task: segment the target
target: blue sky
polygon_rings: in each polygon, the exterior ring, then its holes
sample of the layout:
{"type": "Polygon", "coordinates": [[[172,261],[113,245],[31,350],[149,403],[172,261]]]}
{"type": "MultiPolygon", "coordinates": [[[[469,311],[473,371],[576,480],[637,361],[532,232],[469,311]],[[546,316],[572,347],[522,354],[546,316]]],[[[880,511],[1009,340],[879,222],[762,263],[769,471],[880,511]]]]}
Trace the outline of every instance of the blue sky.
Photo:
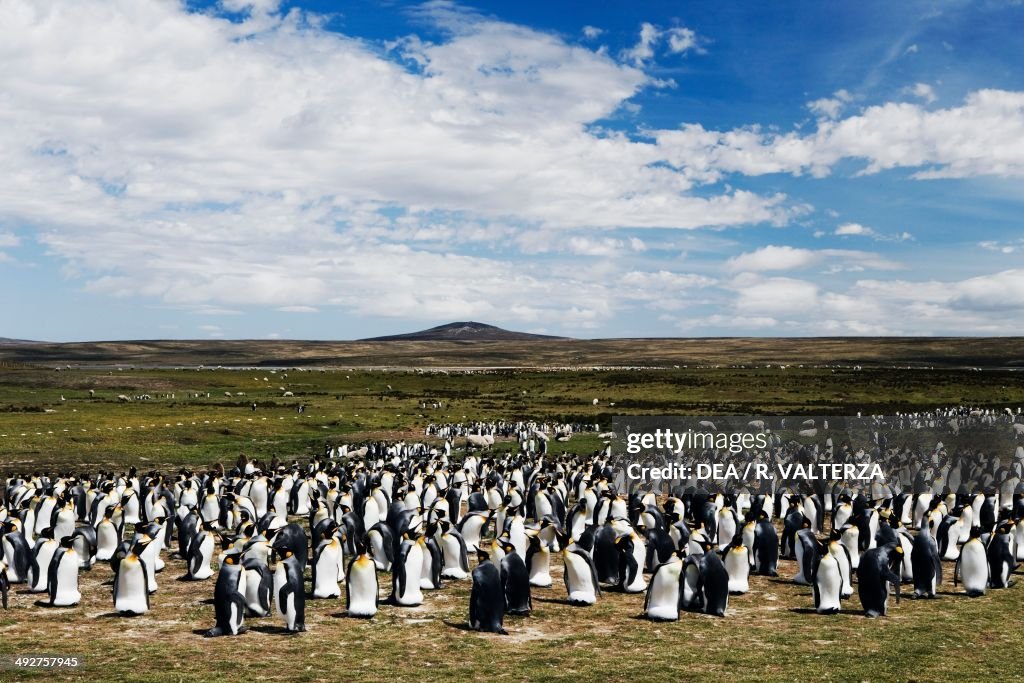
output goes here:
{"type": "Polygon", "coordinates": [[[111,0],[0,0],[0,316],[0,336],[52,340],[172,338],[361,338],[472,318],[516,329],[584,336],[1024,335],[1024,68],[1022,2],[789,3],[675,2],[452,3],[111,0]]]}

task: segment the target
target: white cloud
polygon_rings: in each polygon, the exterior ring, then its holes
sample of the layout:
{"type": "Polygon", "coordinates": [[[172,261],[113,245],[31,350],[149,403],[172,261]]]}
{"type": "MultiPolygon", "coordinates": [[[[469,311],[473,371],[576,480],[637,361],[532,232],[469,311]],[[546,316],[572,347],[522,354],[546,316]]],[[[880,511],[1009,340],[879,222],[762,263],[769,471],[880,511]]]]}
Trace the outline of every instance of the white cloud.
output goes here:
{"type": "Polygon", "coordinates": [[[853,236],[868,237],[875,241],[888,242],[899,242],[912,241],[914,238],[912,234],[906,231],[890,234],[886,234],[880,233],[871,228],[858,223],[851,222],[843,224],[837,227],[834,232],[835,235],[846,237],[853,236]]]}
{"type": "Polygon", "coordinates": [[[829,119],[834,119],[838,117],[844,106],[852,100],[850,93],[844,89],[840,89],[834,93],[831,98],[822,98],[807,103],[807,108],[817,116],[829,119]]]}
{"type": "Polygon", "coordinates": [[[665,32],[668,37],[668,48],[670,53],[677,54],[683,54],[691,50],[700,51],[697,34],[691,29],[684,27],[670,28],[665,32]]]}
{"type": "Polygon", "coordinates": [[[629,227],[685,228],[785,222],[790,211],[782,195],[766,197],[742,190],[690,194],[694,181],[685,172],[658,163],[664,156],[652,141],[590,128],[652,83],[643,71],[552,35],[480,16],[443,2],[418,8],[418,18],[435,23],[445,35],[432,44],[410,36],[386,48],[322,29],[316,16],[296,10],[276,14],[274,2],[237,2],[221,5],[244,15],[235,21],[158,0],[6,0],[0,3],[1,93],[0,221],[35,226],[35,239],[87,281],[89,292],[141,297],[210,315],[256,307],[338,306],[359,314],[424,318],[517,316],[547,323],[556,316],[582,324],[614,311],[616,292],[604,281],[580,281],[580,275],[479,255],[438,254],[431,250],[472,241],[483,250],[525,231],[544,232],[556,243],[565,230],[566,253],[639,252],[643,240],[603,236],[594,229],[629,227]]]}
{"type": "Polygon", "coordinates": [[[910,54],[915,54],[919,52],[919,48],[916,43],[912,44],[905,49],[904,52],[905,55],[910,54]]]}
{"type": "Polygon", "coordinates": [[[831,265],[832,272],[854,269],[862,270],[867,268],[885,270],[899,269],[901,265],[871,252],[833,249],[815,250],[783,246],[770,245],[751,252],[746,252],[728,260],[725,265],[727,270],[735,272],[760,272],[803,269],[823,264],[831,265]]]}
{"type": "Polygon", "coordinates": [[[623,57],[637,66],[641,66],[654,57],[654,45],[661,35],[661,31],[654,25],[645,21],[641,26],[638,42],[631,48],[624,51],[623,57]]]}
{"type": "Polygon", "coordinates": [[[691,51],[699,53],[705,52],[700,44],[701,39],[694,30],[684,27],[675,27],[663,30],[655,25],[645,21],[641,26],[637,43],[632,47],[623,51],[622,56],[624,60],[631,62],[637,67],[641,67],[655,57],[655,46],[663,41],[667,41],[667,51],[671,54],[685,54],[691,51]]]}
{"type": "Polygon", "coordinates": [[[294,305],[292,306],[284,306],[277,309],[282,312],[295,313],[316,313],[320,310],[315,307],[303,305],[294,305]]]}
{"type": "Polygon", "coordinates": [[[834,234],[840,236],[872,236],[876,235],[875,231],[871,228],[857,223],[846,223],[837,227],[834,234]]]}
{"type": "Polygon", "coordinates": [[[919,82],[913,86],[906,89],[907,92],[929,104],[936,102],[937,97],[932,86],[928,84],[919,82]]]}
{"type": "Polygon", "coordinates": [[[1024,251],[1024,238],[1015,241],[1003,242],[990,240],[979,242],[978,246],[984,249],[1009,255],[1020,251],[1024,251]]]}
{"type": "Polygon", "coordinates": [[[738,275],[731,285],[737,296],[734,304],[736,311],[742,315],[772,316],[805,315],[813,312],[818,303],[818,286],[812,282],[799,279],[779,277],[764,278],[750,273],[738,275]]]}
{"type": "Polygon", "coordinates": [[[962,106],[931,110],[913,103],[889,103],[866,108],[862,113],[842,119],[818,118],[816,131],[806,135],[795,133],[766,133],[755,127],[720,132],[710,131],[697,124],[686,124],[675,130],[660,130],[653,134],[667,160],[696,182],[715,182],[728,172],[750,175],[785,173],[827,176],[842,159],[864,160],[863,175],[898,168],[917,169],[913,178],[924,179],[984,176],[1024,177],[1024,92],[997,90],[979,90],[970,93],[962,106]]]}
{"type": "Polygon", "coordinates": [[[603,29],[589,25],[583,27],[582,32],[585,38],[593,40],[603,35],[605,31],[603,29]]]}
{"type": "Polygon", "coordinates": [[[697,318],[686,318],[679,320],[676,326],[684,331],[694,328],[705,328],[709,327],[746,330],[753,329],[767,329],[779,325],[779,321],[774,318],[766,316],[731,316],[719,314],[697,318]]]}
{"type": "Polygon", "coordinates": [[[6,248],[17,247],[20,243],[20,239],[12,233],[8,232],[0,232],[0,248],[6,248]]]}

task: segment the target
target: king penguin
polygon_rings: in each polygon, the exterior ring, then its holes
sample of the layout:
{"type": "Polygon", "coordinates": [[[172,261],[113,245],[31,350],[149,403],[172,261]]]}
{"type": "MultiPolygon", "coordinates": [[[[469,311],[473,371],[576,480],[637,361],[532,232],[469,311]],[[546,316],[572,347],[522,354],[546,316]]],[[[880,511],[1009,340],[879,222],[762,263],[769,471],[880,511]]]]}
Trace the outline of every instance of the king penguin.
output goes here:
{"type": "Polygon", "coordinates": [[[339,568],[343,560],[343,551],[342,546],[336,534],[332,533],[330,535],[320,540],[315,550],[312,566],[312,594],[314,598],[338,598],[341,594],[339,584],[339,568]]]}
{"type": "Polygon", "coordinates": [[[933,537],[926,530],[922,530],[914,539],[911,555],[911,563],[913,570],[914,598],[936,598],[936,585],[942,581],[942,570],[937,545],[933,537]]]}
{"type": "Polygon", "coordinates": [[[304,615],[305,596],[303,570],[299,558],[292,550],[275,545],[274,554],[281,558],[276,564],[272,562],[271,567],[274,571],[273,578],[273,593],[277,614],[285,620],[285,626],[288,632],[294,633],[306,631],[304,615]]]}
{"type": "Polygon", "coordinates": [[[893,570],[893,566],[902,563],[903,548],[897,543],[892,543],[871,549],[864,553],[857,571],[859,595],[866,617],[886,616],[889,593],[889,583],[895,584],[896,590],[897,605],[900,599],[901,569],[893,570]]]}
{"type": "Polygon", "coordinates": [[[506,611],[510,614],[520,616],[528,616],[532,610],[532,601],[530,589],[529,576],[525,562],[519,554],[514,544],[510,540],[503,543],[506,554],[500,562],[499,569],[503,588],[506,598],[506,611]]]}
{"type": "Polygon", "coordinates": [[[187,578],[191,580],[204,580],[213,576],[211,565],[216,544],[214,536],[214,528],[211,522],[203,522],[196,531],[188,545],[186,560],[188,567],[187,578]]]}
{"type": "Polygon", "coordinates": [[[1010,577],[1016,568],[1015,552],[1011,547],[1013,526],[1012,522],[1005,522],[999,526],[991,536],[988,544],[987,555],[989,566],[990,586],[995,589],[1008,588],[1014,583],[1010,577]]]}
{"type": "Polygon", "coordinates": [[[140,615],[149,612],[148,570],[141,556],[149,540],[137,543],[116,565],[113,586],[113,597],[115,610],[123,614],[140,615]]]}
{"type": "Polygon", "coordinates": [[[214,601],[216,625],[205,633],[205,637],[212,637],[228,635],[239,635],[245,632],[244,622],[245,612],[246,573],[241,563],[241,552],[233,551],[224,555],[219,571],[214,593],[214,601]]]}
{"type": "Polygon", "coordinates": [[[683,561],[678,553],[674,553],[668,561],[657,566],[651,578],[644,604],[644,617],[654,621],[676,621],[679,617],[681,594],[681,578],[683,566],[683,561]]]}
{"type": "Polygon", "coordinates": [[[567,590],[569,603],[576,606],[586,606],[595,604],[601,593],[596,569],[589,552],[577,546],[570,547],[570,539],[566,536],[559,536],[559,542],[562,547],[564,574],[564,580],[567,590]]]}
{"type": "Polygon", "coordinates": [[[526,561],[531,585],[544,588],[551,587],[553,583],[550,573],[550,563],[551,553],[547,545],[541,538],[539,534],[530,535],[526,557],[526,561]]]}
{"type": "Polygon", "coordinates": [[[960,555],[954,567],[954,586],[958,580],[963,583],[966,593],[970,597],[978,597],[985,594],[990,580],[989,571],[989,566],[986,549],[981,540],[982,527],[972,527],[969,539],[961,548],[960,555]]]}
{"type": "MultiPolygon", "coordinates": [[[[841,600],[844,590],[844,581],[840,557],[832,553],[826,547],[821,549],[817,556],[817,563],[808,578],[813,587],[813,593],[815,610],[820,614],[837,614],[841,608],[841,600]]],[[[841,561],[846,561],[843,555],[841,561]]]]}
{"type": "Polygon", "coordinates": [[[474,630],[507,635],[507,631],[503,628],[503,624],[506,602],[499,569],[491,562],[487,552],[477,549],[479,563],[472,573],[472,586],[470,598],[469,625],[474,630]]]}
{"type": "Polygon", "coordinates": [[[357,554],[349,563],[346,578],[346,592],[347,612],[350,617],[371,618],[377,613],[379,601],[379,589],[376,571],[377,567],[364,548],[357,548],[357,554]]]}
{"type": "Polygon", "coordinates": [[[750,556],[749,549],[742,543],[742,536],[737,534],[734,538],[732,543],[726,547],[725,552],[724,564],[729,575],[729,591],[733,594],[746,594],[749,590],[750,556]]]}
{"type": "Polygon", "coordinates": [[[51,606],[66,607],[77,605],[81,599],[78,577],[80,562],[79,557],[73,546],[74,536],[68,535],[61,539],[59,548],[54,554],[48,568],[48,590],[51,606]]]}
{"type": "Polygon", "coordinates": [[[405,534],[393,566],[392,577],[392,592],[390,600],[394,604],[404,606],[417,606],[422,604],[423,597],[420,585],[420,577],[423,566],[423,555],[422,546],[415,540],[405,534]]]}

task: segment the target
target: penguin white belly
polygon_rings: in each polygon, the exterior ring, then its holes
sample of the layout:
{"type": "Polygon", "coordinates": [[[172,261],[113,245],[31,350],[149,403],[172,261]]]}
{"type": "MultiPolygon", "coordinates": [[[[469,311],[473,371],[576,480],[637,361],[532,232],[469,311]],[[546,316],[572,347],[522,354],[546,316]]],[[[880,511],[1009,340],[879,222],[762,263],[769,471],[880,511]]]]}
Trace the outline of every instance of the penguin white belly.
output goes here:
{"type": "Polygon", "coordinates": [[[112,557],[120,540],[117,535],[117,530],[113,523],[104,520],[97,528],[97,540],[96,561],[107,561],[112,557]]]}
{"type": "Polygon", "coordinates": [[[155,560],[158,549],[158,541],[154,540],[143,550],[140,558],[145,564],[145,574],[147,589],[150,594],[155,593],[158,589],[157,582],[155,576],[155,560]]]}
{"type": "Polygon", "coordinates": [[[681,562],[674,562],[658,570],[652,579],[649,592],[646,615],[649,619],[672,621],[679,619],[679,612],[678,605],[681,562]]]}
{"type": "Polygon", "coordinates": [[[381,519],[380,510],[377,501],[374,497],[368,497],[365,502],[365,505],[363,513],[363,519],[364,529],[369,529],[376,525],[381,519]]]}
{"type": "Polygon", "coordinates": [[[124,507],[124,519],[125,523],[138,524],[140,520],[140,509],[138,495],[131,495],[124,507]]]}
{"type": "Polygon", "coordinates": [[[74,512],[70,510],[62,509],[58,514],[56,522],[54,526],[54,538],[59,539],[73,534],[75,527],[76,517],[74,512]]]}
{"type": "Polygon", "coordinates": [[[442,537],[441,544],[443,556],[443,563],[444,567],[441,573],[442,577],[459,580],[467,578],[470,574],[461,567],[461,550],[460,545],[457,539],[449,534],[442,537]]]}
{"type": "Polygon", "coordinates": [[[383,536],[377,531],[373,531],[368,534],[370,543],[371,554],[374,562],[378,569],[385,571],[391,571],[391,563],[388,559],[384,547],[383,536]]]}
{"type": "Polygon", "coordinates": [[[826,554],[821,558],[815,579],[818,598],[818,603],[816,607],[817,612],[825,614],[838,612],[842,606],[840,602],[843,584],[843,579],[840,567],[840,562],[830,554],[826,554]]]}
{"type": "Polygon", "coordinates": [[[855,570],[859,568],[860,561],[859,538],[859,534],[855,527],[842,535],[840,543],[845,546],[849,553],[850,559],[850,567],[855,570]]]}
{"type": "Polygon", "coordinates": [[[585,560],[574,553],[566,553],[564,557],[565,569],[568,574],[568,585],[572,587],[569,593],[569,602],[589,605],[596,603],[597,597],[594,589],[591,571],[585,560]]]}
{"type": "Polygon", "coordinates": [[[979,540],[973,539],[963,546],[960,561],[960,578],[968,594],[982,594],[986,592],[988,584],[988,566],[985,548],[979,540]]]}
{"type": "Polygon", "coordinates": [[[729,581],[728,588],[730,593],[747,593],[749,590],[749,572],[750,568],[749,553],[746,547],[731,548],[727,553],[725,559],[724,564],[729,576],[729,581]]]}
{"type": "Polygon", "coordinates": [[[287,573],[283,563],[281,561],[274,572],[272,585],[275,607],[275,612],[279,617],[284,618],[287,622],[287,608],[279,598],[281,589],[287,584],[287,573]]]}
{"type": "Polygon", "coordinates": [[[199,549],[198,567],[193,567],[192,579],[203,580],[210,578],[213,574],[211,563],[215,545],[212,533],[206,533],[199,549]]]}
{"type": "Polygon", "coordinates": [[[948,530],[948,539],[946,548],[942,558],[943,560],[954,561],[959,557],[960,550],[957,544],[960,534],[960,524],[958,522],[951,525],[948,530]]]}
{"type": "Polygon", "coordinates": [[[259,572],[255,570],[244,570],[243,572],[246,578],[244,596],[246,607],[255,617],[263,617],[267,615],[260,599],[259,592],[261,582],[261,578],[259,572]]]}
{"type": "Polygon", "coordinates": [[[420,584],[420,580],[423,563],[423,553],[419,545],[415,545],[407,552],[405,564],[405,590],[403,594],[395,597],[399,605],[416,606],[421,604],[423,600],[420,584]]]}
{"type": "Polygon", "coordinates": [[[695,605],[697,598],[697,587],[699,576],[699,569],[692,565],[688,565],[684,570],[682,579],[683,585],[683,598],[682,605],[687,608],[695,605]]]}
{"type": "Polygon", "coordinates": [[[373,617],[377,612],[377,598],[378,584],[375,574],[375,569],[372,563],[367,562],[364,567],[357,562],[353,566],[349,576],[347,585],[349,605],[348,612],[350,616],[363,617],[373,617]]]}
{"type": "Polygon", "coordinates": [[[485,518],[478,515],[467,520],[462,530],[463,539],[467,547],[467,552],[473,553],[478,549],[481,538],[481,532],[485,518]]]}
{"type": "Polygon", "coordinates": [[[830,555],[834,557],[838,564],[841,578],[842,580],[841,597],[845,599],[851,597],[853,593],[851,577],[851,565],[847,560],[846,553],[840,548],[834,545],[830,547],[830,555]]]}
{"type": "Polygon", "coordinates": [[[148,613],[147,594],[147,577],[140,562],[135,557],[128,557],[121,561],[118,572],[114,606],[117,612],[127,612],[139,615],[148,613]]]}
{"type": "Polygon", "coordinates": [[[525,557],[527,552],[528,540],[526,535],[524,526],[521,520],[518,519],[511,524],[509,536],[510,543],[514,546],[521,557],[525,557]]]}
{"type": "Polygon", "coordinates": [[[794,545],[795,555],[795,560],[797,568],[797,573],[793,580],[794,583],[801,585],[809,585],[810,581],[804,576],[803,567],[804,563],[803,560],[804,548],[798,537],[794,545]]]}
{"type": "Polygon", "coordinates": [[[755,559],[753,550],[755,537],[755,530],[753,524],[750,524],[743,527],[742,538],[743,545],[747,548],[751,566],[755,565],[755,559]]]}
{"type": "Polygon", "coordinates": [[[550,572],[550,552],[545,549],[534,554],[531,559],[529,582],[531,586],[544,587],[551,587],[553,582],[550,572]]]}
{"type": "Polygon", "coordinates": [[[421,551],[422,557],[422,562],[420,574],[420,587],[423,589],[432,590],[440,587],[433,584],[433,558],[429,550],[425,549],[421,551]]]}
{"type": "Polygon", "coordinates": [[[77,605],[81,599],[78,582],[79,560],[78,554],[72,549],[67,549],[60,558],[56,574],[57,585],[53,589],[53,598],[51,604],[55,606],[70,606],[77,605]]]}
{"type": "Polygon", "coordinates": [[[313,587],[313,596],[317,598],[335,598],[341,595],[338,583],[338,575],[340,560],[340,544],[335,540],[322,550],[316,562],[316,581],[313,587]]]}
{"type": "Polygon", "coordinates": [[[633,558],[636,563],[637,569],[635,576],[624,587],[625,593],[638,593],[642,592],[646,589],[647,585],[643,572],[646,560],[646,547],[642,540],[638,539],[634,541],[633,552],[633,558]]]}
{"type": "Polygon", "coordinates": [[[29,588],[30,592],[35,593],[46,592],[48,589],[48,569],[52,559],[59,545],[56,541],[45,541],[39,548],[36,558],[36,563],[39,568],[38,574],[35,574],[30,567],[29,571],[31,582],[29,588]]]}
{"type": "Polygon", "coordinates": [[[26,578],[19,575],[14,562],[11,558],[15,557],[15,552],[13,547],[5,538],[2,542],[3,551],[2,556],[10,562],[5,571],[7,578],[10,583],[19,583],[26,578]]]}
{"type": "Polygon", "coordinates": [[[900,533],[898,537],[899,542],[903,550],[904,561],[902,563],[901,577],[904,582],[913,582],[913,563],[906,558],[910,558],[913,550],[913,539],[908,534],[900,533]]]}
{"type": "Polygon", "coordinates": [[[736,525],[735,520],[732,515],[719,515],[717,531],[718,531],[718,549],[723,550],[731,543],[736,531],[736,525]]]}

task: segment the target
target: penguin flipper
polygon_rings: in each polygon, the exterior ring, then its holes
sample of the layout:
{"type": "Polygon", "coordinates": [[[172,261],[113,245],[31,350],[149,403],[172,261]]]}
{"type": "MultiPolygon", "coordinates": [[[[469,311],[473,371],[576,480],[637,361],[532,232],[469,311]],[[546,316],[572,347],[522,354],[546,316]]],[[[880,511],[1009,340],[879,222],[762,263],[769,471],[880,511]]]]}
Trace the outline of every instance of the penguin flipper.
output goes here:
{"type": "Polygon", "coordinates": [[[53,604],[56,598],[58,582],[58,569],[65,550],[60,548],[51,560],[48,570],[48,594],[50,599],[50,603],[53,604]]]}

